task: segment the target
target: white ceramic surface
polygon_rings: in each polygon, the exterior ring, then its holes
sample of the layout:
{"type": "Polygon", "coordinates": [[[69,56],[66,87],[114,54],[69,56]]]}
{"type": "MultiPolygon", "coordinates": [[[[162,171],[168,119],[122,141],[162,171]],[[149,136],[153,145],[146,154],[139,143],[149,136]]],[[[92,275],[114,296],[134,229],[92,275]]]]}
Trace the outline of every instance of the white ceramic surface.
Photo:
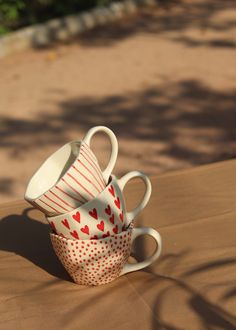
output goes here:
{"type": "Polygon", "coordinates": [[[144,227],[146,228],[139,228],[129,229],[119,234],[102,239],[96,240],[75,240],[67,239],[55,234],[50,234],[53,247],[56,254],[63,265],[74,281],[77,284],[94,286],[108,283],[114,280],[118,277],[127,273],[142,269],[150,265],[160,256],[162,246],[161,235],[154,229],[144,227]],[[133,264],[128,263],[127,261],[130,255],[132,244],[136,237],[141,236],[142,235],[150,235],[156,242],[156,249],[152,256],[141,262],[133,264]]]}
{"type": "Polygon", "coordinates": [[[47,215],[56,215],[66,213],[87,202],[95,197],[104,190],[116,162],[118,151],[118,145],[117,140],[114,134],[109,128],[102,126],[97,126],[89,130],[82,141],[73,141],[65,145],[54,153],[44,162],[31,179],[27,187],[25,195],[25,199],[45,213],[47,215]],[[112,149],[109,162],[105,170],[101,170],[96,157],[90,147],[91,138],[98,132],[103,132],[107,134],[111,142],[112,149]]]}
{"type": "Polygon", "coordinates": [[[117,234],[126,229],[141,210],[145,207],[149,200],[151,193],[151,183],[147,176],[140,172],[136,171],[132,171],[123,176],[122,178],[118,179],[113,175],[111,176],[111,180],[104,190],[94,199],[72,211],[64,214],[53,217],[46,217],[54,232],[70,239],[96,239],[117,234]],[[129,212],[126,212],[125,199],[122,191],[127,183],[134,178],[140,178],[144,183],[146,189],[142,200],[135,209],[129,212]]]}

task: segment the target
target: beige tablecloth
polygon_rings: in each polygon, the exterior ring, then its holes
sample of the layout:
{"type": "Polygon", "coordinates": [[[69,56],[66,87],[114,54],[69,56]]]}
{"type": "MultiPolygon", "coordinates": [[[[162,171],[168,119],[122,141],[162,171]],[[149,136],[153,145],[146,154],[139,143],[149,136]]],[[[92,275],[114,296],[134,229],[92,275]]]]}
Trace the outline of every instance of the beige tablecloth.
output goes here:
{"type": "MultiPolygon", "coordinates": [[[[227,161],[152,178],[153,193],[149,204],[136,221],[136,226],[151,226],[159,231],[163,239],[163,252],[159,260],[150,268],[123,276],[109,284],[97,287],[87,287],[74,284],[58,261],[52,249],[48,234],[49,229],[41,213],[33,209],[23,201],[2,205],[0,209],[0,329],[64,329],[166,329],[170,330],[181,329],[236,329],[236,161],[227,161]]],[[[153,240],[146,238],[137,239],[135,246],[137,259],[141,260],[151,253],[154,246],[153,240]]],[[[141,198],[143,187],[140,182],[133,182],[125,191],[130,209],[141,198]]]]}

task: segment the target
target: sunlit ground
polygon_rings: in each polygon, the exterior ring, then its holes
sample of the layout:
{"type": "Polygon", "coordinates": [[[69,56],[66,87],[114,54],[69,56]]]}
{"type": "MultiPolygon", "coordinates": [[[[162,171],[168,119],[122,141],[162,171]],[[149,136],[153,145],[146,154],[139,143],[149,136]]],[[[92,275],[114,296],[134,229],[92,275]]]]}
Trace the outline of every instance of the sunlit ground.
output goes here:
{"type": "MultiPolygon", "coordinates": [[[[33,50],[10,56],[0,60],[0,113],[1,117],[0,136],[1,153],[0,192],[1,202],[22,198],[28,180],[43,160],[61,145],[72,139],[80,139],[91,126],[100,124],[108,126],[113,129],[119,140],[119,156],[114,173],[120,175],[128,171],[137,169],[152,175],[172,170],[233,158],[236,154],[236,132],[235,128],[236,110],[236,1],[209,1],[191,1],[160,8],[148,10],[110,26],[94,30],[82,36],[70,44],[42,51],[33,50]]],[[[107,140],[98,135],[93,144],[93,148],[102,164],[106,164],[107,154],[109,147],[107,140]]]]}

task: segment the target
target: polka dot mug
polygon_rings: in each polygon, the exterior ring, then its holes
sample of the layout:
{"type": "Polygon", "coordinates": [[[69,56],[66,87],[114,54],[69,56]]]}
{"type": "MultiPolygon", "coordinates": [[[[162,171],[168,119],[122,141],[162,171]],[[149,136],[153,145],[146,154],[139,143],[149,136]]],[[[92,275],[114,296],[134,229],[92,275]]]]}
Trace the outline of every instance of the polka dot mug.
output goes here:
{"type": "Polygon", "coordinates": [[[160,256],[162,243],[160,234],[156,230],[146,227],[141,228],[130,228],[116,235],[97,240],[77,240],[67,239],[53,233],[50,234],[53,247],[56,254],[63,265],[76,284],[94,286],[109,283],[124,274],[142,269],[150,265],[160,256]],[[149,235],[153,237],[156,242],[157,246],[153,255],[143,261],[134,264],[129,263],[128,261],[131,251],[132,244],[137,237],[143,235],[149,235]]]}

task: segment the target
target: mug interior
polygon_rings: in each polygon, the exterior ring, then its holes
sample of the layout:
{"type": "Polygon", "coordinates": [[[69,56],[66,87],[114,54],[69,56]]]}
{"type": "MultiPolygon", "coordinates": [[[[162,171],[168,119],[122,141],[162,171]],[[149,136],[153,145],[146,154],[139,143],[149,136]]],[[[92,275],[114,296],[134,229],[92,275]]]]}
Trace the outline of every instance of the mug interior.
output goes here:
{"type": "Polygon", "coordinates": [[[65,174],[69,169],[74,162],[75,162],[79,155],[81,145],[81,141],[75,141],[68,143],[62,147],[50,156],[41,166],[33,176],[30,181],[26,189],[25,198],[30,200],[34,200],[38,198],[54,186],[65,174]]]}

